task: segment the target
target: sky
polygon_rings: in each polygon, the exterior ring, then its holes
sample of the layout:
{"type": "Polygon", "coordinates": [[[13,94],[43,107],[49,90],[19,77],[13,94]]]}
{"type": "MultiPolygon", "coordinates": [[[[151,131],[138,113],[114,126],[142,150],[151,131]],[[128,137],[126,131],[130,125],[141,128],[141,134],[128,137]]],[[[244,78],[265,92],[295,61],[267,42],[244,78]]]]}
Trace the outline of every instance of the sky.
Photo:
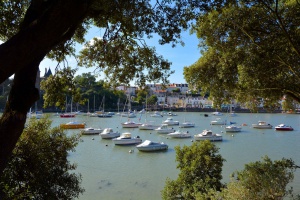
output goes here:
{"type": "MultiPolygon", "coordinates": [[[[185,44],[183,47],[179,44],[174,48],[171,47],[171,45],[159,45],[157,41],[152,38],[148,43],[149,46],[155,46],[158,54],[162,56],[169,61],[172,62],[171,69],[176,72],[169,77],[170,83],[186,83],[185,79],[184,81],[183,70],[184,66],[188,66],[194,63],[199,59],[201,55],[198,46],[198,38],[194,35],[190,35],[188,31],[182,34],[182,39],[185,44]]],[[[48,59],[46,59],[41,62],[40,66],[41,76],[43,76],[45,72],[45,69],[50,67],[52,73],[54,72],[56,67],[57,63],[52,61],[48,59]]],[[[94,37],[100,37],[100,29],[92,28],[88,33],[86,37],[87,40],[91,40],[94,37]]],[[[80,67],[76,75],[89,72],[93,73],[95,68],[88,68],[80,67]]],[[[70,58],[68,61],[69,66],[76,67],[77,64],[74,58],[70,58]]],[[[78,46],[77,51],[81,50],[82,46],[78,46]]],[[[100,78],[101,80],[101,75],[100,78]]]]}

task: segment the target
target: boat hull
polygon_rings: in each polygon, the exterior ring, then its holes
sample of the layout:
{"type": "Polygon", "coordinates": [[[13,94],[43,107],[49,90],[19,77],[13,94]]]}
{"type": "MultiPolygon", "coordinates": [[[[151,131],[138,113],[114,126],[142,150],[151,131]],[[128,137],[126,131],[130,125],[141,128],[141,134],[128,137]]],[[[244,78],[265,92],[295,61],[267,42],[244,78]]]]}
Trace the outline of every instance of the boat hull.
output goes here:
{"type": "Polygon", "coordinates": [[[100,134],[102,131],[102,129],[95,129],[91,128],[88,128],[81,130],[81,134],[84,135],[93,135],[100,134]]]}
{"type": "Polygon", "coordinates": [[[196,136],[193,138],[197,141],[209,140],[212,141],[222,141],[222,139],[223,141],[222,136],[216,136],[208,137],[200,136],[196,136]]]}
{"type": "Polygon", "coordinates": [[[136,148],[140,151],[150,152],[155,151],[163,151],[168,149],[168,145],[156,145],[158,146],[153,146],[149,147],[145,146],[137,146],[136,148]]]}
{"type": "Polygon", "coordinates": [[[61,123],[60,128],[67,129],[78,129],[85,128],[85,124],[74,124],[70,125],[66,124],[62,124],[61,123]]]}
{"type": "Polygon", "coordinates": [[[110,139],[119,137],[121,135],[118,133],[115,133],[111,134],[100,134],[101,138],[104,139],[110,139]]]}
{"type": "Polygon", "coordinates": [[[188,133],[184,133],[178,134],[171,133],[167,134],[169,137],[174,138],[191,138],[191,135],[187,134],[188,133]]]}
{"type": "Polygon", "coordinates": [[[142,139],[136,138],[132,138],[134,139],[123,139],[119,140],[117,139],[113,139],[114,144],[117,145],[131,145],[138,144],[142,142],[142,139]]]}
{"type": "Polygon", "coordinates": [[[253,124],[252,127],[258,129],[272,129],[272,126],[270,125],[259,125],[253,124]]]}
{"type": "Polygon", "coordinates": [[[73,118],[77,115],[73,114],[61,114],[60,117],[63,118],[73,118]]]}

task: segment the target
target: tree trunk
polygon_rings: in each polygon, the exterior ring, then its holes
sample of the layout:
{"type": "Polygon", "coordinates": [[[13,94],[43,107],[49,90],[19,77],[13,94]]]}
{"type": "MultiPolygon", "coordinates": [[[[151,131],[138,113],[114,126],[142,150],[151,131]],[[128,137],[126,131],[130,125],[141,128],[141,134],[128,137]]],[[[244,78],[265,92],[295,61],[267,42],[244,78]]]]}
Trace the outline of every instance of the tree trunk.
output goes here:
{"type": "Polygon", "coordinates": [[[15,73],[14,81],[5,110],[0,120],[0,177],[5,167],[14,148],[24,128],[27,113],[30,108],[39,97],[35,84],[38,67],[40,63],[48,52],[57,45],[63,43],[72,37],[76,29],[82,22],[86,16],[90,0],[69,0],[37,1],[33,0],[25,16],[24,22],[21,27],[18,33],[0,46],[0,84],[15,73]]]}

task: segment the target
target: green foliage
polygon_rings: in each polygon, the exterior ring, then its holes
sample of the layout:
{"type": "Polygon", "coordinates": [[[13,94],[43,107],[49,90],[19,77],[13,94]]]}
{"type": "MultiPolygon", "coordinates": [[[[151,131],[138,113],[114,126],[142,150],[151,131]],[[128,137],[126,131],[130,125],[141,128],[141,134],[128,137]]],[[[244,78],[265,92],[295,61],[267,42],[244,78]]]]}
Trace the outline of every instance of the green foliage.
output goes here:
{"type": "Polygon", "coordinates": [[[265,156],[262,161],[253,162],[245,165],[245,169],[236,173],[236,180],[232,180],[222,192],[224,199],[233,199],[237,200],[248,199],[254,200],[269,199],[282,199],[292,194],[292,188],[286,190],[287,185],[293,180],[294,176],[293,174],[297,167],[292,159],[287,159],[283,158],[282,160],[272,161],[269,157],[265,156]]]}
{"type": "Polygon", "coordinates": [[[184,75],[188,83],[198,88],[201,88],[203,92],[209,91],[214,100],[223,101],[223,103],[233,98],[241,102],[251,102],[256,103],[252,99],[259,97],[267,99],[269,103],[268,108],[272,109],[274,102],[280,100],[285,94],[299,102],[300,98],[299,60],[300,56],[299,44],[300,40],[298,27],[300,19],[299,17],[300,9],[299,3],[295,0],[279,1],[260,1],[252,0],[250,1],[239,1],[221,4],[211,11],[202,13],[194,27],[194,31],[201,40],[200,46],[203,48],[202,57],[194,64],[184,69],[184,75]]]}
{"type": "Polygon", "coordinates": [[[147,105],[156,105],[158,100],[158,99],[156,95],[152,95],[148,98],[147,99],[147,105]]]}
{"type": "Polygon", "coordinates": [[[288,111],[296,109],[295,108],[295,102],[290,98],[285,98],[283,102],[282,103],[282,110],[288,111]]]}
{"type": "Polygon", "coordinates": [[[75,136],[67,137],[63,130],[56,128],[51,129],[51,122],[48,118],[38,120],[31,119],[24,130],[22,135],[13,152],[13,154],[0,180],[0,188],[5,194],[7,199],[72,199],[76,198],[85,191],[80,186],[81,176],[70,172],[76,168],[76,165],[69,162],[67,158],[69,152],[74,150],[79,141],[79,137],[75,136]]]}
{"type": "Polygon", "coordinates": [[[56,71],[55,75],[49,77],[45,80],[41,82],[41,88],[44,92],[43,99],[44,97],[44,107],[53,106],[53,105],[62,109],[65,109],[66,103],[66,98],[67,96],[70,100],[72,98],[74,102],[79,102],[83,99],[81,99],[81,95],[79,90],[76,86],[76,84],[74,80],[74,75],[76,71],[70,68],[65,68],[60,71],[56,71]]]}
{"type": "Polygon", "coordinates": [[[224,160],[221,155],[218,154],[218,148],[214,144],[207,140],[208,141],[195,142],[189,147],[184,145],[182,149],[178,146],[175,147],[176,153],[176,160],[178,163],[177,167],[180,171],[177,179],[173,180],[167,179],[166,184],[162,192],[162,199],[196,199],[196,197],[206,193],[212,189],[218,191],[222,188],[222,182],[221,184],[222,175],[221,173],[224,160]]]}
{"type": "Polygon", "coordinates": [[[265,156],[262,161],[253,162],[245,165],[245,167],[242,171],[238,171],[232,175],[232,180],[226,185],[224,185],[220,182],[222,178],[222,168],[224,160],[221,155],[218,154],[218,149],[214,144],[209,141],[203,141],[199,143],[195,142],[189,147],[185,145],[182,149],[178,146],[175,147],[176,153],[176,160],[178,163],[177,167],[180,171],[177,179],[173,180],[167,178],[165,186],[161,193],[163,199],[178,199],[217,200],[221,199],[228,200],[253,200],[270,199],[268,200],[282,199],[288,197],[294,199],[300,199],[300,195],[294,196],[292,187],[287,189],[288,184],[293,180],[295,170],[300,167],[296,165],[293,160],[284,158],[280,160],[272,161],[269,157],[265,156]]]}

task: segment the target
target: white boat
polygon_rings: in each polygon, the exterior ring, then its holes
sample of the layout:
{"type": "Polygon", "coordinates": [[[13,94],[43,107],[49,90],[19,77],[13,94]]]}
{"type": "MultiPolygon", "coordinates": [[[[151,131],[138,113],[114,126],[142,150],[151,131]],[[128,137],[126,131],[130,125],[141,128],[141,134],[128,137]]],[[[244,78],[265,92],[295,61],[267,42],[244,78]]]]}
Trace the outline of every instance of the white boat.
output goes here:
{"type": "Polygon", "coordinates": [[[226,125],[226,120],[224,121],[220,118],[216,118],[216,119],[211,121],[210,124],[213,125],[226,125]]]}
{"type": "Polygon", "coordinates": [[[272,125],[267,123],[268,122],[262,121],[258,121],[258,124],[252,124],[253,129],[254,128],[261,129],[271,129],[273,126],[272,125]]]}
{"type": "Polygon", "coordinates": [[[105,128],[100,134],[101,138],[104,139],[110,139],[115,138],[120,136],[120,133],[117,131],[113,131],[113,129],[111,128],[105,128]]]}
{"type": "Polygon", "coordinates": [[[179,131],[176,131],[172,133],[166,134],[169,136],[173,138],[190,138],[191,136],[188,131],[183,131],[177,130],[179,131]]]}
{"type": "Polygon", "coordinates": [[[293,131],[294,129],[290,126],[288,126],[284,124],[280,124],[276,126],[275,129],[281,131],[293,131]]]}
{"type": "Polygon", "coordinates": [[[98,114],[96,113],[90,113],[89,117],[98,117],[98,114]]]}
{"type": "Polygon", "coordinates": [[[29,118],[33,118],[40,119],[44,117],[43,111],[37,111],[34,113],[29,113],[28,116],[29,118]]]}
{"type": "Polygon", "coordinates": [[[137,123],[133,121],[127,121],[123,123],[121,123],[121,124],[123,128],[137,128],[141,125],[143,124],[141,123],[137,123]]]}
{"type": "Polygon", "coordinates": [[[147,110],[143,109],[138,112],[141,114],[145,114],[147,112],[145,111],[147,110]]]}
{"type": "Polygon", "coordinates": [[[224,114],[220,112],[215,111],[217,112],[213,112],[212,115],[217,116],[222,116],[224,114]]]}
{"type": "Polygon", "coordinates": [[[236,113],[232,111],[232,112],[229,113],[230,118],[231,117],[234,117],[238,115],[236,113]]]}
{"type": "Polygon", "coordinates": [[[166,119],[163,123],[163,124],[172,125],[179,125],[179,121],[174,121],[173,118],[170,117],[166,119]]]}
{"type": "Polygon", "coordinates": [[[97,129],[90,127],[83,129],[79,132],[83,135],[92,135],[99,134],[104,130],[100,129],[97,129]]]}
{"type": "Polygon", "coordinates": [[[167,124],[162,124],[161,126],[156,129],[154,129],[157,133],[164,134],[175,132],[175,129],[170,127],[169,128],[167,124]]]}
{"type": "Polygon", "coordinates": [[[135,137],[133,137],[132,138],[131,133],[128,132],[122,133],[121,136],[118,137],[111,140],[113,141],[115,145],[129,145],[138,144],[142,142],[142,140],[139,136],[135,137]]]}
{"type": "Polygon", "coordinates": [[[186,121],[182,123],[179,127],[182,128],[186,128],[195,127],[195,123],[189,122],[190,121],[186,121]]]}
{"type": "Polygon", "coordinates": [[[162,115],[157,111],[154,112],[154,113],[149,116],[153,117],[157,117],[160,118],[164,116],[162,115]]]}
{"type": "Polygon", "coordinates": [[[168,112],[168,116],[176,116],[178,115],[172,112],[168,112]]]}
{"type": "Polygon", "coordinates": [[[159,127],[158,125],[154,125],[153,122],[146,122],[138,126],[140,130],[153,130],[159,127]]]}
{"type": "Polygon", "coordinates": [[[136,114],[132,112],[126,112],[128,113],[124,112],[126,113],[121,113],[121,117],[134,118],[136,117],[136,114]]]}
{"type": "Polygon", "coordinates": [[[198,141],[203,140],[218,141],[222,141],[222,135],[218,134],[214,134],[211,130],[203,130],[203,132],[199,134],[195,135],[194,134],[194,139],[198,141]]]}
{"type": "Polygon", "coordinates": [[[113,115],[106,113],[100,113],[102,114],[98,114],[96,115],[100,118],[109,118],[113,116],[113,115]]]}
{"type": "Polygon", "coordinates": [[[232,125],[226,126],[225,129],[226,132],[240,132],[242,128],[233,124],[232,125]]]}
{"type": "Polygon", "coordinates": [[[168,145],[162,142],[154,142],[149,140],[145,140],[144,142],[136,146],[136,148],[140,151],[159,151],[166,150],[168,149],[168,145]]]}

